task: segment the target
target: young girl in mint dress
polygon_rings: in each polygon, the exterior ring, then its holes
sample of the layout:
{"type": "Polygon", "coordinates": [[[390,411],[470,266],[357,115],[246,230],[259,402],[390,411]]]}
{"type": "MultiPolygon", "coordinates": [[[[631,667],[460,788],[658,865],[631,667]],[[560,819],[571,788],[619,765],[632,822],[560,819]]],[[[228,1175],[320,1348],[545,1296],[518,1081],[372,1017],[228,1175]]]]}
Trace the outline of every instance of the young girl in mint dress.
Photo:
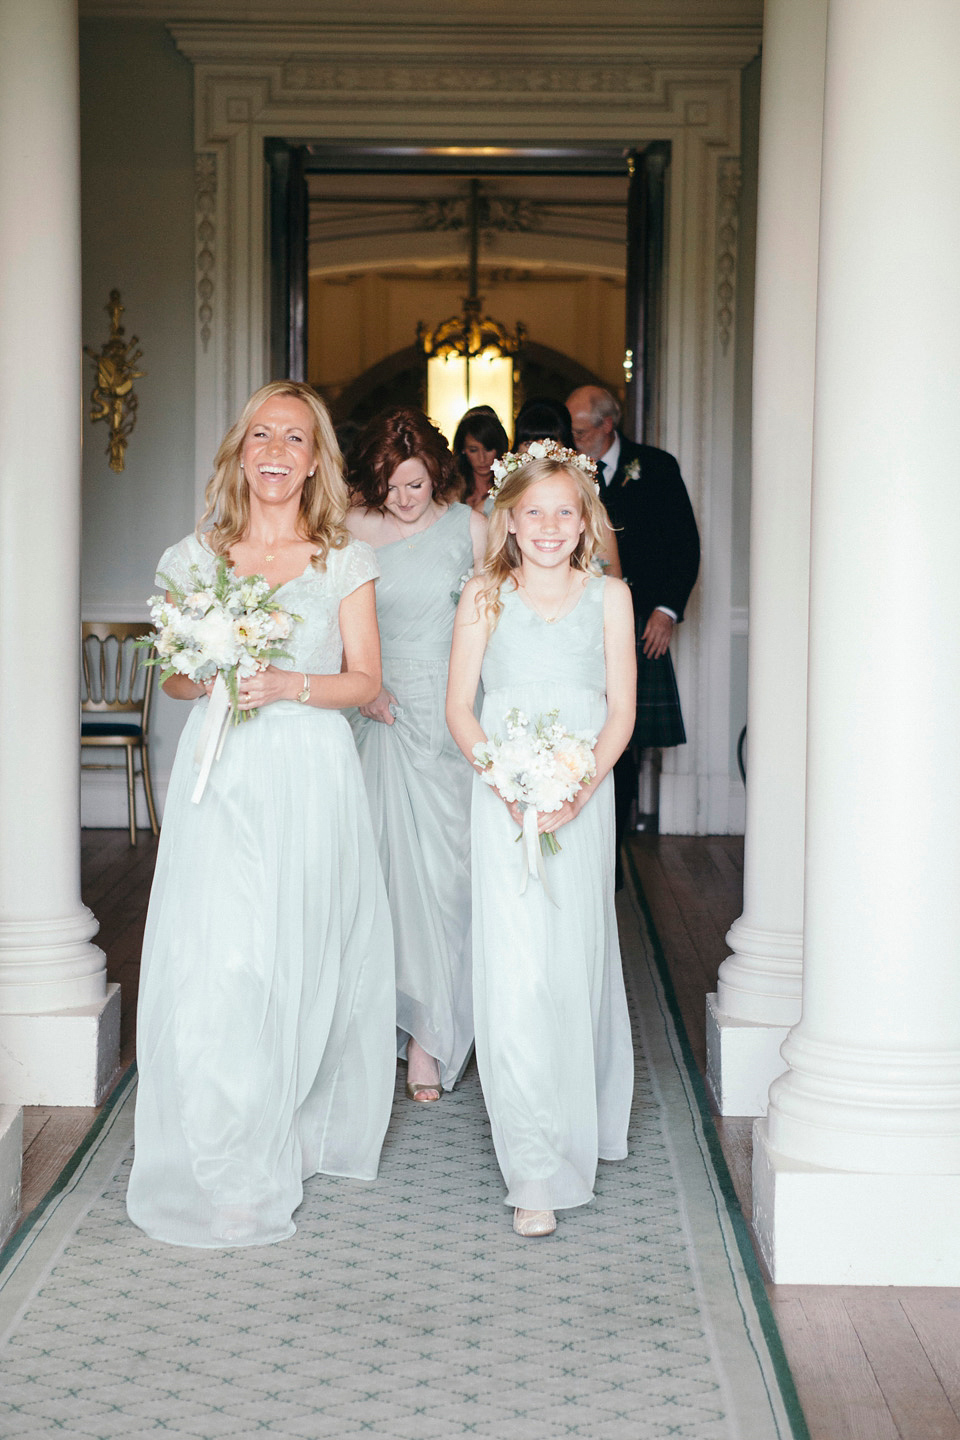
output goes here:
{"type": "Polygon", "coordinates": [[[517,706],[532,720],[555,710],[564,729],[596,732],[596,776],[557,811],[538,814],[539,832],[554,832],[562,851],[543,857],[549,891],[533,876],[521,895],[520,809],[474,775],[472,808],[474,1006],[478,1065],[497,1155],[518,1235],[546,1235],[556,1228],[555,1212],[591,1202],[598,1161],[624,1158],[633,1079],[633,1059],[614,908],[614,829],[612,768],[633,734],[635,696],[635,653],[631,593],[621,580],[596,575],[591,567],[607,523],[586,458],[553,446],[549,458],[507,457],[508,472],[495,493],[484,572],[467,583],[457,611],[446,714],[452,735],[472,764],[474,745],[505,731],[505,716],[517,706]],[[482,677],[484,701],[479,722],[472,711],[477,684],[482,677]]]}

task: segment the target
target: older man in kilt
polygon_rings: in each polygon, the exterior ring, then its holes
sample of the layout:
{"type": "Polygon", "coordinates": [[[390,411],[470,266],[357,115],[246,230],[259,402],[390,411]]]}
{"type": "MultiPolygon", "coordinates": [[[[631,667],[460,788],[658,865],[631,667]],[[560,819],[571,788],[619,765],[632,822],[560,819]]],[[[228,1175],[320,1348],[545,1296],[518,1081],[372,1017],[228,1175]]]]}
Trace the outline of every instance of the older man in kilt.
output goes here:
{"type": "Polygon", "coordinates": [[[576,447],[597,460],[601,494],[617,534],[623,575],[632,587],[638,640],[637,722],[632,744],[615,770],[618,848],[637,790],[639,752],[646,748],[664,748],[685,743],[686,737],[669,645],[675,627],[681,620],[699,568],[700,542],[692,507],[676,459],[664,450],[628,441],[619,431],[620,406],[609,390],[587,385],[574,391],[568,398],[576,447]]]}

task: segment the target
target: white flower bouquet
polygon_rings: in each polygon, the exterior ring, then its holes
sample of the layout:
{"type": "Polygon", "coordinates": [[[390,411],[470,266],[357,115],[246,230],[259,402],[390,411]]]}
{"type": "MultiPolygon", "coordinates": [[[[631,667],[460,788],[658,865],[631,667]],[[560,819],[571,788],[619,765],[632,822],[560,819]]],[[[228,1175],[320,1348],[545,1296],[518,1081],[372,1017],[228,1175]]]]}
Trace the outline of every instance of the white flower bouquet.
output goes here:
{"type": "Polygon", "coordinates": [[[220,755],[231,715],[234,724],[250,719],[259,712],[239,709],[239,682],[279,658],[291,658],[281,646],[300,617],[279,607],[273,599],[277,591],[260,575],[241,577],[234,575],[223,556],[218,557],[213,579],[203,576],[195,565],[189,571],[191,588],[181,587],[165,574],[160,576],[173,598],[156,595],[148,600],[156,634],[136,643],[154,647],[157,653],[143,664],[161,666],[161,682],[178,673],[197,683],[216,680],[197,743],[195,759],[200,771],[191,800],[199,803],[213,764],[220,755]]]}
{"type": "Polygon", "coordinates": [[[148,602],[157,634],[138,643],[155,647],[156,655],[143,663],[162,666],[161,683],[180,673],[201,684],[221,674],[228,694],[234,723],[253,717],[258,712],[238,710],[238,683],[278,658],[290,658],[280,643],[288,638],[298,617],[273,603],[276,590],[261,576],[235,577],[223,556],[219,556],[213,580],[203,578],[197,566],[190,567],[191,590],[178,585],[166,575],[160,575],[174,600],[156,594],[148,602]]]}
{"type": "Polygon", "coordinates": [[[506,737],[502,739],[497,735],[472,747],[482,779],[510,802],[517,802],[523,810],[523,869],[520,892],[524,892],[529,872],[536,873],[549,897],[541,858],[544,853],[555,854],[562,848],[553,833],[537,834],[537,813],[558,811],[565,802],[573,799],[584,783],[597,775],[594,751],[597,735],[587,731],[569,732],[558,722],[558,710],[532,721],[517,707],[505,716],[506,737]]]}

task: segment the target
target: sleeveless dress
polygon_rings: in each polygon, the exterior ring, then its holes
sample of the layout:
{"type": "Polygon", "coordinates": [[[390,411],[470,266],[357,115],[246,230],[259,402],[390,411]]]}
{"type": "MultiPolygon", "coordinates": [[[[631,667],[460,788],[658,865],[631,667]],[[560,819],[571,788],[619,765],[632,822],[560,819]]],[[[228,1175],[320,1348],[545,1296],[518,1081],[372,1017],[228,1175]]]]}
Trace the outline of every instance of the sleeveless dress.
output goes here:
{"type": "MultiPolygon", "coordinates": [[[[478,1067],[498,1161],[508,1188],[505,1204],[533,1210],[571,1208],[591,1201],[598,1159],[624,1159],[633,1080],[633,1056],[614,905],[614,818],[612,773],[606,776],[578,816],[556,833],[562,852],[543,859],[553,904],[536,878],[519,894],[521,859],[517,828],[498,794],[475,775],[472,814],[474,902],[474,997],[478,1067]]],[[[487,644],[482,667],[484,695],[481,723],[486,736],[505,735],[504,717],[516,705],[532,720],[555,709],[564,728],[599,732],[606,718],[602,577],[590,577],[573,612],[550,624],[532,610],[508,584],[501,590],[502,612],[487,644]]]]}
{"type": "MultiPolygon", "coordinates": [[[[338,712],[281,700],[229,730],[200,802],[192,804],[195,746],[208,701],[195,701],[183,731],[170,780],[144,942],[138,1012],[138,1089],[134,1162],[127,1199],[129,1217],[153,1238],[180,1245],[266,1244],[291,1236],[304,1178],[317,1172],[374,1180],[395,1086],[392,926],[349,722],[338,712]]],[[[339,600],[379,573],[370,547],[353,542],[329,554],[325,572],[310,566],[277,593],[282,606],[302,617],[286,645],[292,657],[277,664],[317,675],[340,672],[339,600]]],[[[208,549],[192,535],[163,554],[157,579],[187,583],[191,563],[212,576],[216,562],[208,549]]]]}
{"type": "Polygon", "coordinates": [[[385,686],[397,699],[397,714],[392,726],[351,713],[393,919],[396,946],[398,1054],[403,1054],[410,1035],[439,1062],[442,1087],[452,1089],[466,1063],[473,1041],[470,951],[470,842],[468,820],[473,772],[451,737],[444,718],[449,654],[460,578],[473,566],[470,507],[454,503],[433,525],[410,540],[399,540],[375,550],[382,574],[376,592],[385,686]]]}

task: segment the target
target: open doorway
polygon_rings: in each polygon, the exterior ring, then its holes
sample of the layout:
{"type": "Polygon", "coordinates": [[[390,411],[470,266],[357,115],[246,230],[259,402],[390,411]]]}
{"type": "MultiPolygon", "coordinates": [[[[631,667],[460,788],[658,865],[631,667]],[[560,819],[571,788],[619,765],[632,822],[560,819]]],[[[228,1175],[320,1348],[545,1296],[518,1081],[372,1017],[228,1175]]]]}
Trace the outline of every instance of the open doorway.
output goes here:
{"type": "Polygon", "coordinates": [[[634,152],[609,147],[542,149],[295,145],[270,139],[265,143],[271,182],[271,374],[310,380],[329,402],[336,421],[363,421],[389,403],[424,404],[425,362],[415,342],[417,321],[431,325],[459,308],[466,291],[467,186],[477,176],[483,189],[479,281],[485,311],[512,326],[521,320],[527,336],[516,362],[516,408],[527,394],[564,395],[578,383],[603,383],[624,401],[624,430],[654,445],[659,439],[659,368],[664,227],[670,146],[661,141],[634,152]]]}

